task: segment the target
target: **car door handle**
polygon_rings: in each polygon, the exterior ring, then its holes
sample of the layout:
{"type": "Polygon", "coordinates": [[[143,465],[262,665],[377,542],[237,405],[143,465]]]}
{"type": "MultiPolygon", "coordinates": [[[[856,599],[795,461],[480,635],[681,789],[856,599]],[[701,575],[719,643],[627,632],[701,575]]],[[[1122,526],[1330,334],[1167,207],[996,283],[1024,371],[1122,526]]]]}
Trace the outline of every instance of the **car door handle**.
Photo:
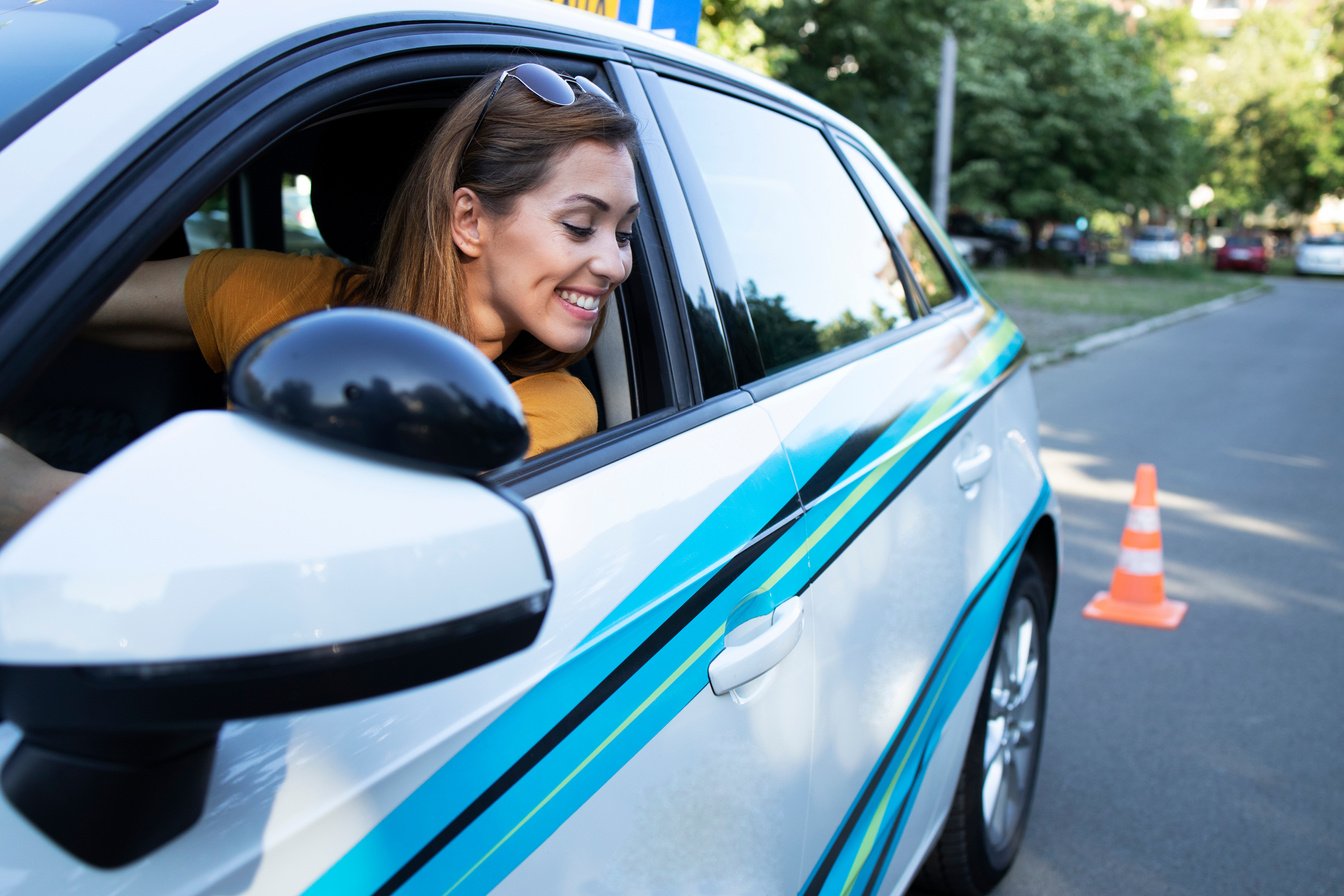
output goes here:
{"type": "Polygon", "coordinates": [[[709,665],[709,679],[715,695],[723,695],[765,673],[780,663],[791,651],[801,639],[803,619],[801,597],[793,596],[776,607],[765,628],[742,643],[733,644],[734,634],[759,629],[762,619],[752,620],[730,633],[726,639],[729,644],[709,665]]]}
{"type": "Polygon", "coordinates": [[[988,444],[982,444],[969,456],[958,460],[953,464],[959,486],[964,490],[968,489],[986,476],[989,471],[993,455],[993,450],[988,444]]]}

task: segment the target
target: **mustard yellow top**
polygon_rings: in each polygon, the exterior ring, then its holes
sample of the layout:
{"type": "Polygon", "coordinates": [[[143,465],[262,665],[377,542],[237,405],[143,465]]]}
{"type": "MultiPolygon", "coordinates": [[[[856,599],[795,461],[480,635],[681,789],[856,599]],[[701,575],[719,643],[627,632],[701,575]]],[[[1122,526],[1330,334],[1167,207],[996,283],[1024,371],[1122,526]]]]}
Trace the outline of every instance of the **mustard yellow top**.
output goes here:
{"type": "MultiPolygon", "coordinates": [[[[289,319],[330,306],[337,276],[344,266],[338,260],[324,256],[302,256],[250,249],[207,250],[195,258],[188,270],[185,289],[186,308],[193,333],[207,363],[217,372],[225,370],[241,350],[260,334],[289,319]]],[[[576,378],[562,370],[523,377],[511,384],[520,400],[531,437],[528,458],[597,432],[596,402],[585,386],[576,378]]]]}

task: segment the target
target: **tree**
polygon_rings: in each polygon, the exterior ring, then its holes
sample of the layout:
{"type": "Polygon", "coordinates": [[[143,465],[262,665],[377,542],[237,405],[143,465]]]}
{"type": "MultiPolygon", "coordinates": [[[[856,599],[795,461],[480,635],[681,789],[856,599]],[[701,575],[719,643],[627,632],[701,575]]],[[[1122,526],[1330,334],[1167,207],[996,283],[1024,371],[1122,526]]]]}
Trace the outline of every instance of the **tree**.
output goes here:
{"type": "MultiPolygon", "coordinates": [[[[1234,217],[1273,205],[1281,211],[1311,212],[1322,194],[1344,189],[1344,166],[1339,155],[1344,136],[1335,113],[1339,103],[1340,63],[1338,31],[1325,26],[1313,29],[1292,10],[1270,9],[1245,15],[1230,38],[1212,44],[1207,52],[1189,62],[1177,96],[1206,129],[1210,155],[1208,181],[1215,191],[1211,212],[1234,217]]],[[[1340,22],[1340,4],[1327,11],[1340,22]]]]}
{"type": "Polygon", "coordinates": [[[941,36],[950,27],[960,40],[951,198],[955,204],[1029,219],[1035,236],[1043,222],[1132,204],[1176,203],[1193,184],[1195,137],[1187,120],[1176,110],[1168,82],[1153,67],[1154,44],[1141,34],[1129,35],[1124,19],[1106,6],[1092,3],[1029,3],[1019,0],[783,0],[760,11],[749,0],[731,0],[761,28],[764,46],[775,48],[771,73],[850,117],[882,144],[916,185],[928,191],[941,36]]]}
{"type": "Polygon", "coordinates": [[[1178,206],[1196,181],[1199,140],[1189,121],[1177,109],[1169,82],[1153,65],[1157,47],[1141,29],[1132,34],[1126,19],[1105,6],[1083,3],[1060,3],[1034,10],[1019,6],[1000,18],[995,34],[969,37],[958,85],[957,141],[954,147],[952,190],[962,204],[1002,209],[1033,223],[1033,236],[1043,220],[1067,220],[1099,210],[1119,211],[1128,206],[1178,206]]]}

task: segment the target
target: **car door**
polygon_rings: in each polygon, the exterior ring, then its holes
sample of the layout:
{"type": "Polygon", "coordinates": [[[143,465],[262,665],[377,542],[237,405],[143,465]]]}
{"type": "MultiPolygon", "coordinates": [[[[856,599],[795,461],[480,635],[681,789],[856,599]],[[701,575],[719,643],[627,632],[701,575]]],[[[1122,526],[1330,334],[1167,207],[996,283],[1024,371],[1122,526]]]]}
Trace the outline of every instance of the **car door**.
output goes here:
{"type": "MultiPolygon", "coordinates": [[[[38,253],[82,289],[17,296],[26,308],[45,302],[67,322],[96,305],[112,274],[135,264],[119,254],[152,244],[173,209],[185,214],[255,151],[282,139],[295,124],[347,111],[341,101],[377,90],[396,100],[399,82],[417,100],[436,77],[461,76],[460,46],[479,71],[526,45],[562,69],[601,76],[648,126],[639,170],[648,213],[637,229],[637,264],[660,269],[624,300],[647,324],[625,319],[631,369],[660,378],[663,401],[631,410],[634,418],[592,438],[522,465],[489,483],[499,505],[510,495],[524,502],[546,556],[552,585],[545,623],[528,648],[441,681],[354,703],[224,722],[199,820],[140,859],[98,871],[42,834],[9,803],[0,804],[0,827],[10,845],[0,857],[0,879],[17,892],[451,892],[649,891],[675,880],[692,889],[776,893],[797,887],[808,794],[814,697],[810,624],[787,600],[803,570],[788,566],[805,539],[796,485],[770,418],[733,384],[728,362],[705,355],[723,328],[674,171],[637,85],[585,40],[585,56],[558,54],[556,33],[502,27],[484,36],[437,26],[420,33],[379,20],[325,45],[319,28],[306,30],[304,80],[264,54],[192,112],[190,142],[177,140],[170,115],[159,122],[165,153],[146,146],[132,181],[109,169],[101,207],[78,210],[79,227],[110,254],[99,278],[79,276],[89,261],[57,245],[38,253]],[[199,173],[189,150],[208,154],[213,168],[199,173]],[[239,119],[246,122],[247,145],[229,142],[239,119]],[[168,193],[190,175],[194,197],[168,193]]],[[[449,488],[397,491],[408,565],[398,575],[436,577],[451,569],[414,539],[416,519],[470,528],[477,514],[449,488]]],[[[175,453],[168,444],[109,495],[143,492],[183,516],[191,494],[172,490],[204,466],[228,468],[229,451],[175,453]]],[[[438,547],[471,569],[485,562],[522,566],[525,553],[461,551],[447,541],[438,547]]],[[[341,489],[380,492],[358,463],[330,478],[337,506],[341,489]]],[[[329,568],[281,555],[273,561],[319,591],[329,568]]],[[[260,599],[237,624],[264,629],[273,622],[260,599]]],[[[369,593],[370,612],[401,595],[395,580],[369,593]]],[[[10,756],[23,732],[10,722],[0,727],[0,752],[10,756]]],[[[221,532],[247,529],[246,504],[221,520],[221,532]]],[[[241,20],[223,9],[200,26],[227,31],[241,20]]],[[[142,458],[160,428],[114,457],[142,458]]],[[[98,492],[111,467],[95,467],[80,488],[98,492]]],[[[295,501],[286,518],[300,530],[307,505],[295,501]]],[[[310,445],[301,438],[292,446],[298,470],[310,445]]],[[[346,535],[353,551],[369,528],[359,525],[346,535]]]]}
{"type": "Polygon", "coordinates": [[[801,571],[779,574],[804,541],[795,483],[770,419],[738,389],[707,396],[723,363],[704,356],[717,348],[690,316],[717,317],[717,309],[692,298],[709,295],[707,275],[678,181],[638,80],[626,66],[611,66],[621,101],[649,125],[642,134],[645,207],[658,210],[637,225],[638,263],[668,266],[644,297],[675,323],[670,333],[699,333],[696,345],[665,335],[669,355],[689,360],[690,399],[596,437],[596,444],[561,450],[534,473],[509,480],[526,494],[555,569],[557,610],[538,639],[558,652],[559,662],[447,762],[318,883],[315,892],[342,892],[363,862],[386,861],[390,834],[428,817],[436,820],[410,838],[423,845],[397,873],[407,892],[665,892],[779,893],[796,888],[808,796],[814,699],[811,631],[797,604],[784,606],[801,571]]]}
{"type": "Polygon", "coordinates": [[[750,313],[764,376],[747,387],[779,430],[806,509],[808,570],[802,599],[816,638],[817,716],[804,890],[812,893],[880,883],[888,867],[902,875],[941,823],[960,764],[987,643],[983,621],[969,637],[966,619],[1004,550],[992,414],[982,411],[982,397],[1016,359],[1021,341],[1015,329],[964,296],[880,169],[853,142],[836,145],[814,121],[703,86],[664,77],[662,86],[704,175],[706,211],[718,222],[734,279],[720,289],[741,294],[750,313]],[[742,150],[768,144],[769,155],[742,150]]]}

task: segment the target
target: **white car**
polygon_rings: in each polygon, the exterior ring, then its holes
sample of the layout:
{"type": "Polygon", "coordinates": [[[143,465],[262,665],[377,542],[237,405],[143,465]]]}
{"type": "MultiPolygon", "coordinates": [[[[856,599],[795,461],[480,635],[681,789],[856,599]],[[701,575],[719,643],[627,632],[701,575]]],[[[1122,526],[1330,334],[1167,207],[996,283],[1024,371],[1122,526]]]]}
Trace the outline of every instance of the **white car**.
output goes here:
{"type": "Polygon", "coordinates": [[[1038,458],[1037,414],[1022,333],[983,295],[902,174],[858,127],[800,94],[663,37],[551,3],[396,0],[50,3],[13,10],[0,34],[0,429],[54,465],[89,473],[0,548],[0,894],[901,892],[917,877],[948,892],[986,892],[1005,874],[1022,841],[1039,759],[1058,564],[1057,507],[1038,458]],[[114,350],[78,337],[84,321],[144,258],[218,243],[366,258],[377,218],[428,128],[472,81],[522,57],[595,79],[642,122],[635,274],[623,287],[596,351],[578,370],[599,398],[599,433],[525,462],[505,379],[462,340],[422,320],[342,308],[292,321],[238,360],[223,390],[195,353],[114,350]],[[285,194],[301,184],[317,231],[285,227],[285,194]]]}
{"type": "Polygon", "coordinates": [[[1298,275],[1344,275],[1344,231],[1330,234],[1309,236],[1298,245],[1294,257],[1294,269],[1298,275]]]}
{"type": "Polygon", "coordinates": [[[1182,253],[1180,238],[1174,228],[1150,226],[1141,228],[1131,239],[1129,252],[1131,260],[1136,263],[1176,262],[1180,260],[1182,253]]]}

